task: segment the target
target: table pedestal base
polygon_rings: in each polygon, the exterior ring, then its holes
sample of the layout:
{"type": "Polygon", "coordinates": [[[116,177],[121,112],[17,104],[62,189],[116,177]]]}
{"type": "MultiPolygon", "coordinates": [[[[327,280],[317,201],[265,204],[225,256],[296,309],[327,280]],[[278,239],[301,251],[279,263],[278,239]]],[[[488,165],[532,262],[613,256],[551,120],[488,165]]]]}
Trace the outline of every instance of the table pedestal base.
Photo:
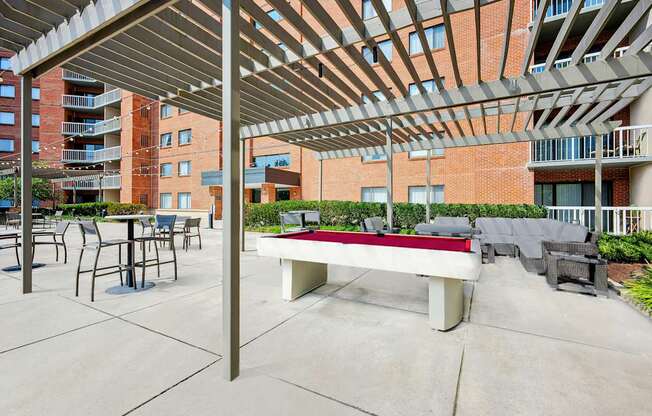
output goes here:
{"type": "Polygon", "coordinates": [[[311,291],[327,282],[327,264],[292,260],[282,259],[282,296],[284,300],[293,300],[311,291]]]}
{"type": "Polygon", "coordinates": [[[115,295],[119,295],[135,293],[141,292],[141,291],[150,289],[156,286],[154,282],[145,282],[145,287],[141,289],[140,284],[137,289],[138,290],[134,290],[134,288],[126,285],[122,286],[116,286],[106,289],[105,293],[115,295]]]}
{"type": "Polygon", "coordinates": [[[463,281],[459,279],[451,279],[431,276],[429,279],[429,321],[431,328],[443,331],[450,329],[457,325],[462,319],[464,306],[463,281]]]}

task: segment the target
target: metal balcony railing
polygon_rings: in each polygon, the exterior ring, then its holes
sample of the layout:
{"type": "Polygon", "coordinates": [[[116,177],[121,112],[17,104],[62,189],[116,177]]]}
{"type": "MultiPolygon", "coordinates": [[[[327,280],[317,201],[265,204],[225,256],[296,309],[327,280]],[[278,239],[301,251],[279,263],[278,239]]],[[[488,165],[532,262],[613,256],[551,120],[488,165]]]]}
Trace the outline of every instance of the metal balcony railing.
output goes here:
{"type": "Polygon", "coordinates": [[[62,154],[62,162],[67,163],[95,163],[114,160],[119,160],[121,157],[121,146],[116,146],[114,147],[106,148],[98,150],[68,149],[63,149],[62,154]]]}
{"type": "MultiPolygon", "coordinates": [[[[603,232],[623,235],[646,230],[652,230],[652,207],[630,207],[602,207],[603,213],[603,232]]],[[[547,206],[548,214],[548,218],[554,219],[566,222],[584,225],[592,231],[595,231],[595,207],[591,206],[547,206]]]]}
{"type": "Polygon", "coordinates": [[[62,134],[67,135],[84,136],[88,137],[97,136],[121,130],[121,122],[120,118],[116,117],[115,118],[94,123],[62,122],[62,134]]]}
{"type": "Polygon", "coordinates": [[[94,109],[98,109],[121,100],[121,89],[115,89],[96,96],[62,95],[62,106],[66,108],[87,109],[91,110],[94,109]]]}
{"type": "MultiPolygon", "coordinates": [[[[554,61],[554,68],[559,69],[567,67],[571,63],[571,58],[565,58],[554,61]]],[[[588,63],[596,61],[600,55],[600,52],[593,53],[587,54],[583,57],[583,63],[588,63]]],[[[544,71],[545,63],[541,63],[530,66],[530,73],[540,73],[544,71]]],[[[625,46],[617,49],[614,52],[614,57],[621,57],[625,53],[629,46],[625,46]]]]}
{"type": "MultiPolygon", "coordinates": [[[[551,0],[545,16],[547,18],[564,15],[569,12],[573,2],[573,0],[551,0]]],[[[600,6],[604,4],[604,0],[578,0],[580,1],[584,1],[584,5],[583,8],[588,8],[593,7],[600,6]]],[[[531,20],[534,21],[538,8],[539,0],[532,0],[531,5],[531,20]]]]}
{"type": "MultiPolygon", "coordinates": [[[[73,179],[61,182],[62,189],[69,190],[100,190],[100,177],[81,177],[79,178],[73,179]]],[[[121,185],[121,175],[109,175],[101,178],[102,184],[102,189],[120,189],[121,185]]]]}
{"type": "MultiPolygon", "coordinates": [[[[539,163],[567,161],[571,164],[576,161],[591,160],[595,159],[595,152],[596,136],[582,136],[576,137],[531,141],[530,164],[535,165],[539,163]]],[[[629,159],[645,157],[651,157],[650,135],[652,134],[652,125],[620,127],[609,134],[599,136],[603,141],[603,159],[611,160],[616,159],[629,159]]]]}
{"type": "Polygon", "coordinates": [[[66,69],[63,70],[62,78],[63,80],[72,81],[78,81],[92,83],[97,83],[98,81],[93,78],[83,75],[77,73],[66,69]]]}

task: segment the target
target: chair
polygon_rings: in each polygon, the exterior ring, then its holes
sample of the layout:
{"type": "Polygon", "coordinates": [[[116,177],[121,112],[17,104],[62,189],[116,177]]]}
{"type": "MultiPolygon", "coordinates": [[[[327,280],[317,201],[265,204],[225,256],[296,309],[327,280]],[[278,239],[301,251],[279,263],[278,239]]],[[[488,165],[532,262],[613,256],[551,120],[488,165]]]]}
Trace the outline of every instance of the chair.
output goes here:
{"type": "Polygon", "coordinates": [[[57,224],[54,230],[43,230],[33,231],[32,238],[32,259],[34,259],[35,253],[35,249],[37,245],[54,245],[56,252],[56,260],[58,263],[59,250],[58,246],[62,246],[64,250],[64,264],[67,264],[67,248],[65,240],[65,234],[70,224],[70,221],[62,221],[57,224]],[[43,237],[52,237],[52,241],[40,241],[38,240],[43,237]],[[59,236],[60,241],[56,240],[59,236]]]}
{"type": "Polygon", "coordinates": [[[79,278],[81,274],[88,273],[92,273],[91,300],[93,303],[94,299],[95,278],[102,276],[119,273],[121,285],[124,284],[122,276],[123,271],[131,270],[134,275],[134,291],[137,287],[135,279],[134,267],[129,265],[122,265],[122,245],[127,245],[127,250],[131,241],[124,239],[103,240],[96,222],[92,221],[78,221],[82,237],[82,248],[80,254],[76,277],[75,297],[79,295],[79,278]],[[101,267],[97,267],[100,255],[103,248],[118,246],[118,264],[101,267]],[[88,250],[95,250],[95,256],[93,269],[81,270],[81,265],[84,252],[88,250]],[[87,242],[87,236],[94,235],[97,241],[87,242]],[[107,272],[98,274],[97,271],[116,269],[107,272]]]}
{"type": "Polygon", "coordinates": [[[304,228],[302,222],[301,215],[296,213],[280,213],[280,217],[281,233],[292,232],[303,231],[307,228],[304,228]]]}
{"type": "Polygon", "coordinates": [[[398,232],[400,228],[394,228],[390,230],[382,217],[371,217],[370,218],[366,218],[360,223],[362,232],[378,232],[391,233],[398,232]]]}
{"type": "Polygon", "coordinates": [[[595,295],[608,296],[607,262],[600,258],[597,245],[591,242],[583,243],[569,242],[543,241],[543,253],[546,270],[546,279],[548,284],[555,289],[559,289],[559,284],[566,283],[574,283],[583,286],[593,286],[595,295]]]}
{"type": "Polygon", "coordinates": [[[9,249],[14,248],[17,261],[17,265],[21,266],[19,252],[18,248],[21,247],[21,242],[19,241],[20,235],[18,234],[13,234],[11,235],[0,238],[0,250],[9,249]],[[13,239],[13,242],[5,243],[3,241],[9,239],[13,239]]]}
{"type": "Polygon", "coordinates": [[[21,224],[21,215],[20,213],[16,213],[8,212],[6,215],[5,229],[8,229],[10,226],[14,228],[19,228],[21,224]]]}
{"type": "MultiPolygon", "coordinates": [[[[139,221],[142,228],[141,233],[141,237],[150,236],[154,236],[155,234],[155,229],[154,224],[152,224],[148,218],[140,218],[139,221]]],[[[148,250],[151,251],[151,240],[148,246],[148,250]]]]}
{"type": "Polygon", "coordinates": [[[201,218],[187,218],[184,224],[183,231],[183,247],[187,252],[188,250],[191,238],[197,237],[199,241],[199,249],[202,249],[201,237],[200,232],[200,226],[201,218]],[[196,229],[196,233],[193,233],[192,229],[196,229]]]}
{"type": "Polygon", "coordinates": [[[176,215],[156,215],[156,226],[159,231],[155,234],[151,236],[144,236],[135,238],[136,242],[141,244],[142,258],[141,262],[135,262],[135,268],[141,268],[142,273],[141,282],[141,287],[145,287],[145,276],[146,268],[156,266],[157,268],[157,276],[160,276],[160,265],[174,263],[174,280],[177,280],[177,264],[176,251],[174,243],[174,229],[177,217],[176,215]],[[158,249],[157,242],[169,242],[172,253],[172,260],[160,261],[159,253],[158,249]],[[156,257],[147,259],[145,248],[145,242],[154,242],[156,257]]]}

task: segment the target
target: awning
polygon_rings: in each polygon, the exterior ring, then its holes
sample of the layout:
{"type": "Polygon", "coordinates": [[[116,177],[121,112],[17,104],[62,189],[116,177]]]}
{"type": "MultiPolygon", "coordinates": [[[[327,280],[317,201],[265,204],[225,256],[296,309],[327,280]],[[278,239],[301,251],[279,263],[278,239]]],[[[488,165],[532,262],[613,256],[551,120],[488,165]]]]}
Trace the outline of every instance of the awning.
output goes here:
{"type": "MultiPolygon", "coordinates": [[[[263,183],[271,183],[276,185],[295,186],[300,186],[300,174],[296,172],[268,167],[262,167],[260,168],[253,168],[245,169],[244,179],[245,183],[245,188],[260,188],[263,183]]],[[[206,171],[202,173],[202,178],[201,182],[202,186],[223,186],[223,171],[206,171]]]]}

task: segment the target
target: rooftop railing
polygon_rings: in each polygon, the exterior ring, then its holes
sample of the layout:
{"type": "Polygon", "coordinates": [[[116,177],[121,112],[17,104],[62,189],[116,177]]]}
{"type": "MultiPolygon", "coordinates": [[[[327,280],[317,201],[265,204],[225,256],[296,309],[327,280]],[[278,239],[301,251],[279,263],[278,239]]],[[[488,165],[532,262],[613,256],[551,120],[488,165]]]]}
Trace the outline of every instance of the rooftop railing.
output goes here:
{"type": "Polygon", "coordinates": [[[121,100],[121,89],[115,89],[96,96],[62,95],[62,106],[67,108],[88,109],[97,109],[121,100]]]}
{"type": "Polygon", "coordinates": [[[92,83],[97,83],[98,81],[93,78],[65,69],[64,68],[62,76],[62,79],[69,81],[74,81],[92,83]]]}
{"type": "Polygon", "coordinates": [[[115,118],[94,123],[63,122],[62,123],[62,134],[67,135],[84,136],[88,137],[97,136],[118,131],[121,129],[121,122],[120,118],[116,117],[115,118]]]}
{"type": "MultiPolygon", "coordinates": [[[[571,162],[595,159],[596,136],[581,136],[576,137],[540,140],[531,142],[530,164],[567,161],[571,162]]],[[[603,159],[611,160],[616,159],[629,159],[645,157],[651,157],[650,135],[652,134],[652,125],[644,125],[642,126],[635,126],[619,127],[609,134],[601,135],[603,142],[603,159]]]]}
{"type": "Polygon", "coordinates": [[[67,163],[96,163],[114,160],[119,160],[121,157],[121,146],[116,146],[97,150],[69,149],[63,149],[62,154],[62,162],[67,163]]]}
{"type": "MultiPolygon", "coordinates": [[[[84,178],[72,179],[61,183],[62,189],[69,190],[100,190],[100,177],[95,177],[93,178],[84,178]]],[[[102,189],[120,189],[121,185],[121,175],[109,175],[101,178],[102,184],[102,189]]]]}
{"type": "MultiPolygon", "coordinates": [[[[569,12],[573,2],[573,0],[551,0],[545,16],[547,18],[564,15],[569,12]]],[[[604,0],[578,0],[580,1],[584,1],[584,5],[583,8],[588,8],[600,6],[604,4],[604,0]]],[[[538,7],[539,1],[535,0],[532,0],[531,5],[531,20],[534,21],[538,7]]]]}
{"type": "MultiPolygon", "coordinates": [[[[608,207],[602,207],[603,213],[603,232],[622,235],[630,234],[635,232],[647,230],[652,230],[652,207],[608,207]]],[[[590,231],[595,231],[595,207],[591,206],[547,206],[548,218],[571,223],[579,224],[587,227],[590,231]]]]}
{"type": "MultiPolygon", "coordinates": [[[[561,69],[566,67],[571,63],[571,58],[565,58],[556,60],[553,66],[557,69],[561,69]]],[[[583,62],[588,63],[596,61],[600,55],[600,52],[586,54],[583,58],[583,62]]],[[[530,73],[540,73],[544,71],[545,63],[541,63],[530,66],[530,73]]],[[[618,48],[614,51],[614,57],[621,57],[625,52],[628,48],[628,45],[624,47],[618,48]]]]}

